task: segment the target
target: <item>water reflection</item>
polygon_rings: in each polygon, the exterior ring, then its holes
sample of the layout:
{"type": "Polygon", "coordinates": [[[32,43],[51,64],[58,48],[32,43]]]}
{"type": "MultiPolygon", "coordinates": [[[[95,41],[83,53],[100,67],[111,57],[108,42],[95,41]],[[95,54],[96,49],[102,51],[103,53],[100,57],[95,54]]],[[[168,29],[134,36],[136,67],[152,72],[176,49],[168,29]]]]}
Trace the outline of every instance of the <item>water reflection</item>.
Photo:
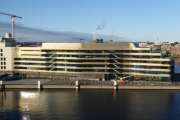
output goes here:
{"type": "Polygon", "coordinates": [[[23,111],[29,111],[29,108],[28,103],[25,103],[24,107],[23,105],[23,111]]]}
{"type": "Polygon", "coordinates": [[[71,119],[76,120],[83,119],[92,120],[101,119],[105,120],[114,119],[148,119],[155,119],[153,118],[166,120],[167,118],[170,119],[174,114],[176,117],[180,117],[178,113],[180,109],[180,102],[179,100],[180,96],[180,92],[178,91],[144,90],[146,91],[140,90],[121,90],[117,91],[113,90],[82,90],[78,91],[74,90],[49,90],[47,91],[41,91],[41,96],[38,91],[8,91],[0,92],[1,98],[0,96],[1,103],[0,112],[0,116],[1,120],[6,119],[10,119],[16,117],[13,119],[21,119],[25,120],[36,119],[71,119]]]}
{"type": "Polygon", "coordinates": [[[0,91],[0,108],[4,107],[4,109],[8,110],[13,108],[13,107],[14,93],[11,91],[0,91]]]}
{"type": "Polygon", "coordinates": [[[0,91],[0,108],[2,108],[3,104],[3,91],[0,91]]]}
{"type": "Polygon", "coordinates": [[[21,92],[21,97],[28,98],[36,98],[40,96],[40,93],[35,93],[25,92],[21,92]]]}
{"type": "Polygon", "coordinates": [[[22,120],[31,120],[29,115],[23,115],[22,120]]]}

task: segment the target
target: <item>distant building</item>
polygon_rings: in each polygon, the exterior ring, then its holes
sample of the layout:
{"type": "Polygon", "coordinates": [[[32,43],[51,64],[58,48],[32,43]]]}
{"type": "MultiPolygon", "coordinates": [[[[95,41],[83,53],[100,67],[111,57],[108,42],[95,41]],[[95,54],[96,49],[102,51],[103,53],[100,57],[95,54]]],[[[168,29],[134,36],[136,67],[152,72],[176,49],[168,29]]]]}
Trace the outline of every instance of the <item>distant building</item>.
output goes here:
{"type": "Polygon", "coordinates": [[[103,43],[103,39],[97,39],[95,40],[91,40],[90,43],[103,43]]]}
{"type": "Polygon", "coordinates": [[[17,42],[17,47],[38,47],[42,46],[42,42],[23,42],[22,41],[21,46],[19,42],[17,42]]]}
{"type": "Polygon", "coordinates": [[[16,41],[12,38],[10,33],[6,33],[5,36],[6,37],[0,37],[0,43],[10,43],[12,45],[10,46],[16,47],[16,41]]]}
{"type": "Polygon", "coordinates": [[[152,42],[146,41],[148,42],[141,42],[139,43],[139,47],[151,47],[155,44],[152,42]]]}
{"type": "Polygon", "coordinates": [[[147,43],[139,43],[139,47],[147,47],[147,43]]]}
{"type": "Polygon", "coordinates": [[[170,56],[179,57],[180,57],[180,44],[170,43],[166,43],[168,44],[165,44],[161,46],[161,50],[165,50],[168,51],[170,56]]]}

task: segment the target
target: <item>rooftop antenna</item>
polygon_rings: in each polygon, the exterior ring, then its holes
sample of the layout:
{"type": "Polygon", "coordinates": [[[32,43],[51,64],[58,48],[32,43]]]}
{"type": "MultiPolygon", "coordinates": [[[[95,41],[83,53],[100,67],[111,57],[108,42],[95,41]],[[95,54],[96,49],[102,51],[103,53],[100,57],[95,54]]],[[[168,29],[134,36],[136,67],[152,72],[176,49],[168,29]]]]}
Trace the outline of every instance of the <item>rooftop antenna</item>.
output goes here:
{"type": "Polygon", "coordinates": [[[20,47],[21,45],[22,39],[28,39],[26,38],[17,38],[20,39],[20,47]]]}

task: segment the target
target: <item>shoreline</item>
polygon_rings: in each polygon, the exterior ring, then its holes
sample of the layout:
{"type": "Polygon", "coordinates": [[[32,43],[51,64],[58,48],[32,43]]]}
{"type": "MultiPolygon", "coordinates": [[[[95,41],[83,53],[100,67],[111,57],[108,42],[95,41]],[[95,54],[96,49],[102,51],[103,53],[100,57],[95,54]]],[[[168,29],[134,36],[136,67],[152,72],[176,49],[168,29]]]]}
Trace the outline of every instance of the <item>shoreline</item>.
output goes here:
{"type": "Polygon", "coordinates": [[[10,89],[96,89],[103,90],[101,89],[119,90],[180,90],[180,82],[172,82],[174,83],[168,82],[161,82],[155,81],[157,82],[147,81],[136,81],[132,82],[122,83],[115,81],[56,81],[35,79],[37,80],[31,79],[25,79],[21,80],[17,80],[5,81],[0,81],[0,88],[1,90],[10,89]]]}
{"type": "Polygon", "coordinates": [[[102,90],[102,89],[106,90],[104,89],[115,90],[180,90],[180,85],[119,85],[115,86],[111,85],[77,85],[79,86],[71,85],[41,85],[40,88],[37,86],[39,85],[0,85],[1,90],[11,89],[80,89],[78,90],[83,89],[97,89],[102,90]]]}

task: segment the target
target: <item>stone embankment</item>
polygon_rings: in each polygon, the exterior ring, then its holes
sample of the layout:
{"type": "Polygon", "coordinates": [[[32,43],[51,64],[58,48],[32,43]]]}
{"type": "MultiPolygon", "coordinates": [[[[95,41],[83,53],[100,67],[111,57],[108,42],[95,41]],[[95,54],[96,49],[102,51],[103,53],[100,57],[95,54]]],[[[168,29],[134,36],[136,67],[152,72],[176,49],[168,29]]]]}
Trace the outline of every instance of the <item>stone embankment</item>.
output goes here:
{"type": "Polygon", "coordinates": [[[144,81],[132,82],[122,83],[115,81],[59,81],[41,80],[30,80],[24,79],[26,80],[20,80],[4,81],[0,81],[0,88],[1,90],[6,89],[105,89],[124,90],[180,90],[180,83],[178,82],[172,82],[174,83],[166,82],[150,82],[144,81]]]}

